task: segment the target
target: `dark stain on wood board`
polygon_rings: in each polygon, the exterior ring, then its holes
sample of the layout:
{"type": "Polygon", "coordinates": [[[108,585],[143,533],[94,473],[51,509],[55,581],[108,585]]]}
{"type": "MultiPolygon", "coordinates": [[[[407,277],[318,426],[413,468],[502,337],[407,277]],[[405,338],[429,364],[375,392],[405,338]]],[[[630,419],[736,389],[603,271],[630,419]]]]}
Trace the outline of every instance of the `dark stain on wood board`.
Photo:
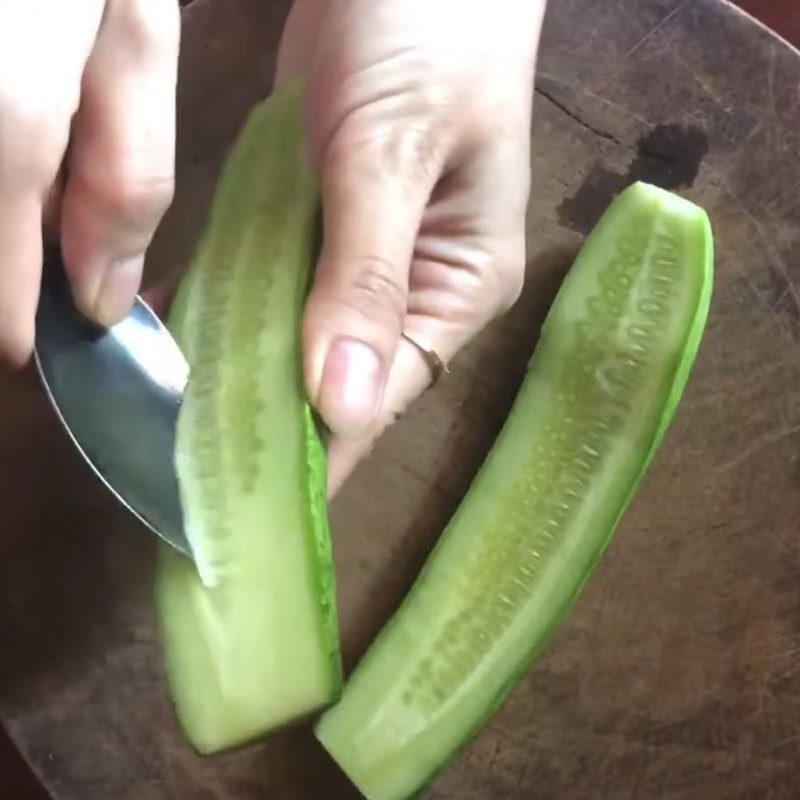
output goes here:
{"type": "Polygon", "coordinates": [[[618,193],[633,182],[642,181],[670,190],[687,189],[693,185],[709,146],[706,132],[701,127],[674,123],[655,126],[640,137],[636,144],[635,155],[624,173],[612,170],[600,164],[595,165],[583,181],[577,193],[563,201],[558,210],[559,220],[562,224],[584,235],[588,234],[598,221],[603,211],[618,193]]]}

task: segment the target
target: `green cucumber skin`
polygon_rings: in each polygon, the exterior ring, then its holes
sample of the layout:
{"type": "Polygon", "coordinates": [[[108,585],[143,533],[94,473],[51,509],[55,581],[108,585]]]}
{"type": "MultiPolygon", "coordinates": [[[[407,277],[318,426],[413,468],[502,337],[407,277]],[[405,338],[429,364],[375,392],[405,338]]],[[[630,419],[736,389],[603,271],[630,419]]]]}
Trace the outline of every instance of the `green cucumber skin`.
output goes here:
{"type": "MultiPolygon", "coordinates": [[[[228,284],[221,350],[210,357],[220,385],[213,387],[215,448],[233,469],[216,476],[235,527],[241,505],[253,504],[254,516],[281,521],[284,515],[270,510],[279,504],[252,498],[270,458],[272,474],[284,458],[302,473],[285,483],[294,493],[281,499],[297,508],[298,528],[284,531],[295,541],[294,554],[304,549],[298,581],[307,582],[316,620],[306,620],[317,641],[309,641],[306,627],[301,653],[317,652],[320,663],[281,678],[286,681],[314,680],[305,694],[309,701],[276,719],[265,711],[249,710],[246,690],[237,691],[236,682],[257,686],[258,700],[268,707],[270,686],[258,686],[259,658],[267,659],[267,650],[282,651],[291,660],[292,636],[259,637],[259,603],[279,604],[281,598],[271,596],[269,586],[259,586],[252,565],[240,565],[245,580],[254,586],[254,602],[247,606],[247,590],[231,589],[237,578],[220,577],[220,585],[205,589],[189,562],[164,547],[159,552],[156,588],[167,680],[182,732],[199,753],[207,754],[239,745],[319,710],[340,697],[342,682],[334,572],[327,512],[327,462],[316,421],[304,394],[300,350],[300,316],[314,267],[318,202],[316,182],[306,163],[302,113],[302,84],[295,83],[277,91],[253,110],[223,167],[204,236],[172,304],[168,324],[193,369],[210,355],[203,347],[204,316],[214,312],[209,285],[220,270],[238,271],[228,284]],[[287,433],[276,452],[262,438],[278,425],[285,406],[287,433]],[[216,651],[211,630],[203,627],[211,617],[221,624],[223,649],[216,651]],[[269,312],[265,324],[253,312],[254,304],[263,304],[269,312]],[[250,397],[267,402],[267,410],[250,408],[250,397]],[[217,677],[229,673],[233,689],[217,684],[217,677]],[[230,652],[239,654],[239,663],[223,663],[230,652]],[[275,388],[261,374],[284,381],[275,388]],[[246,630],[251,616],[256,630],[246,630]],[[204,617],[203,606],[213,610],[204,617]]],[[[187,518],[203,520],[194,479],[176,459],[187,518]]],[[[181,428],[194,425],[195,411],[182,409],[177,447],[192,445],[192,433],[181,428]]],[[[255,559],[272,559],[257,540],[253,549],[255,559]]],[[[249,557],[239,538],[238,562],[249,557]]],[[[206,565],[215,584],[214,566],[206,565]]]]}
{"type": "Polygon", "coordinates": [[[327,456],[316,415],[307,402],[304,413],[308,472],[309,508],[313,527],[315,551],[314,565],[316,569],[316,578],[320,588],[318,596],[322,631],[326,634],[329,667],[331,679],[331,690],[327,703],[332,704],[339,700],[343,691],[344,673],[340,645],[336,590],[335,568],[328,514],[327,487],[328,481],[327,456]]]}
{"type": "MultiPolygon", "coordinates": [[[[464,749],[501,705],[528,670],[531,663],[546,647],[556,629],[579,597],[610,543],[614,531],[625,512],[673,419],[700,345],[710,304],[713,281],[713,240],[708,219],[703,211],[693,206],[688,214],[690,225],[699,226],[702,249],[694,248],[682,255],[690,260],[689,269],[695,272],[685,280],[697,279],[699,285],[695,297],[693,315],[678,346],[679,356],[672,370],[668,389],[664,394],[659,421],[652,429],[650,439],[640,442],[642,457],[637,469],[628,476],[628,490],[620,502],[613,522],[599,540],[581,574],[564,576],[575,581],[562,602],[550,609],[545,628],[526,648],[501,685],[476,716],[458,741],[442,751],[437,765],[421,769],[412,783],[402,792],[380,789],[380,767],[360,764],[348,741],[356,724],[344,717],[344,722],[338,723],[344,709],[353,705],[352,696],[376,694],[375,678],[372,685],[360,684],[360,676],[369,671],[372,663],[377,663],[375,673],[381,668],[374,655],[390,648],[405,614],[412,613],[414,597],[424,590],[432,565],[440,561],[451,530],[458,527],[458,512],[437,545],[407,598],[370,648],[345,689],[341,703],[324,714],[316,729],[317,737],[370,800],[400,800],[420,794],[432,779],[464,749]]],[[[530,362],[531,375],[525,381],[537,381],[536,369],[542,353],[552,338],[557,337],[560,316],[572,301],[573,286],[582,272],[596,269],[608,254],[594,252],[593,244],[602,235],[599,230],[619,223],[624,224],[625,215],[635,210],[637,205],[664,199],[674,203],[675,197],[649,186],[636,184],[624,192],[615,202],[590,236],[566,279],[543,328],[541,342],[530,362]]],[[[492,460],[491,454],[474,482],[470,494],[481,485],[481,478],[492,460]]],[[[502,432],[492,453],[504,446],[502,432]]]]}

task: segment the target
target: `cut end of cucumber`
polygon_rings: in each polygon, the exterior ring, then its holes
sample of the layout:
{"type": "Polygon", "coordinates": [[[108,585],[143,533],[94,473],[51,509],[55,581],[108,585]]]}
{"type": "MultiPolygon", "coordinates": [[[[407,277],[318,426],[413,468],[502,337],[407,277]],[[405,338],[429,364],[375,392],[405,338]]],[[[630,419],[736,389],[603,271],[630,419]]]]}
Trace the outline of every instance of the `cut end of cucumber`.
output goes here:
{"type": "Polygon", "coordinates": [[[337,705],[327,711],[316,726],[317,738],[369,800],[404,800],[415,795],[465,746],[508,695],[576,601],[612,537],[675,413],[697,352],[708,313],[713,275],[713,242],[707,213],[693,203],[659,188],[639,182],[624,190],[613,202],[585,242],[550,311],[524,381],[501,434],[406,600],[361,661],[337,705]]]}

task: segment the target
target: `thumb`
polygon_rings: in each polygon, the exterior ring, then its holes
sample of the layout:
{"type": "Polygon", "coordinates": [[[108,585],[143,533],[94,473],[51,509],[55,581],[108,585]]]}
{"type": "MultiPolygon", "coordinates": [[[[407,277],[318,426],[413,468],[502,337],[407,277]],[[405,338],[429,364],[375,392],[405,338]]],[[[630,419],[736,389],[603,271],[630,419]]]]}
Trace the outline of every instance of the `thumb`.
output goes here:
{"type": "Polygon", "coordinates": [[[409,170],[379,170],[363,152],[330,158],[323,162],[321,180],[324,238],[315,280],[306,306],[304,322],[305,378],[310,399],[333,434],[348,438],[368,430],[378,414],[385,385],[405,319],[409,268],[420,223],[431,189],[424,177],[409,170]]]}

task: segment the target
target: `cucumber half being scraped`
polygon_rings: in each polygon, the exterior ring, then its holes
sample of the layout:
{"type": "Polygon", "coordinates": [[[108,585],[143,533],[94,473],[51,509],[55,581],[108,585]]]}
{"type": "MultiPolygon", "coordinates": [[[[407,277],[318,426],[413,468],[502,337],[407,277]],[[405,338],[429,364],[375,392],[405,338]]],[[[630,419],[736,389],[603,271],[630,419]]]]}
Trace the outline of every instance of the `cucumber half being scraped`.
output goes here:
{"type": "Polygon", "coordinates": [[[406,600],[357,667],[338,705],[327,711],[316,728],[320,741],[369,800],[403,800],[417,793],[472,737],[510,692],[576,599],[601,556],[670,423],[692,367],[706,321],[712,288],[713,246],[709,220],[702,209],[666,191],[639,182],[619,195],[586,241],[547,318],[525,380],[501,434],[406,600]]]}
{"type": "Polygon", "coordinates": [[[306,160],[301,87],[296,84],[276,92],[252,112],[225,165],[213,203],[209,225],[173,304],[169,324],[189,363],[192,373],[178,421],[176,460],[188,537],[195,553],[200,575],[189,561],[166,548],[160,552],[156,591],[168,681],[182,728],[195,747],[203,754],[236,745],[308,714],[337,699],[341,682],[334,584],[326,508],[326,459],[303,389],[300,337],[302,308],[316,258],[318,190],[306,160]]]}

